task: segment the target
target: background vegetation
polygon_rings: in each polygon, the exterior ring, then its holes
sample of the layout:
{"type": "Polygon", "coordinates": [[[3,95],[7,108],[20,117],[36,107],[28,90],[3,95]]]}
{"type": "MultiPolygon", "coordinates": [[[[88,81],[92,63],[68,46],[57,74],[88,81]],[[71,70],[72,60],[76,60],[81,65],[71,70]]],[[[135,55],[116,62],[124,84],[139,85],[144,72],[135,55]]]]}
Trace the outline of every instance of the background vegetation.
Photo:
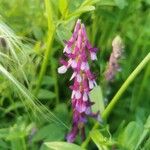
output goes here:
{"type": "MultiPolygon", "coordinates": [[[[0,0],[0,149],[5,150],[25,150],[29,149],[34,150],[44,149],[73,150],[85,148],[90,149],[108,149],[133,150],[137,149],[150,150],[150,90],[149,86],[150,82],[150,66],[147,62],[139,74],[135,76],[132,84],[127,87],[109,116],[108,120],[104,122],[95,129],[91,130],[96,120],[89,120],[86,131],[88,138],[85,143],[82,144],[80,137],[76,140],[76,145],[66,143],[59,141],[65,141],[65,136],[71,126],[71,120],[72,112],[70,106],[70,97],[71,93],[69,89],[70,82],[69,81],[70,74],[63,76],[57,74],[58,63],[63,51],[64,40],[68,40],[71,35],[75,22],[79,17],[85,24],[89,38],[93,45],[99,48],[98,59],[95,64],[91,64],[93,70],[97,75],[97,82],[101,87],[103,95],[101,102],[107,106],[115,94],[133,71],[149,52],[150,48],[150,1],[148,0],[60,0],[4,0],[0,0]],[[114,81],[105,86],[104,81],[104,72],[112,49],[111,42],[117,34],[121,36],[125,46],[123,55],[120,61],[121,71],[115,77],[114,81]],[[82,148],[77,145],[82,145],[82,148]]],[[[93,94],[98,95],[100,91],[93,94]]]]}

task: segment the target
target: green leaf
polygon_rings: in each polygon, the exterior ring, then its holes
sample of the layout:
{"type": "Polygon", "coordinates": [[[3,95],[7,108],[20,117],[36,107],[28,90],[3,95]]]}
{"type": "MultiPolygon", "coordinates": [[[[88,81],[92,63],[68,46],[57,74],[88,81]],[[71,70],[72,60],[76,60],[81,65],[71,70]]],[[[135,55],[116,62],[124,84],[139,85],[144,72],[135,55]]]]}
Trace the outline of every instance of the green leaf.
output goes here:
{"type": "MultiPolygon", "coordinates": [[[[52,2],[50,0],[45,0],[45,7],[46,7],[46,17],[47,17],[47,21],[48,21],[48,29],[49,29],[49,33],[51,33],[52,34],[53,32],[52,31],[54,30],[55,25],[54,25],[53,15],[54,15],[53,8],[52,8],[52,2]]],[[[50,36],[50,35],[49,35],[50,36]]],[[[52,36],[52,35],[51,35],[52,36]]]]}
{"type": "Polygon", "coordinates": [[[52,92],[48,90],[44,89],[40,89],[39,93],[38,94],[38,98],[41,99],[51,99],[55,98],[55,93],[52,92]]]}
{"type": "Polygon", "coordinates": [[[145,141],[147,142],[144,142],[143,150],[149,150],[150,146],[150,137],[145,141]]]}
{"type": "Polygon", "coordinates": [[[116,6],[116,2],[115,4],[114,0],[100,0],[98,4],[100,6],[116,6]]]}
{"type": "Polygon", "coordinates": [[[52,77],[48,76],[44,76],[43,78],[42,85],[45,85],[50,86],[54,85],[54,79],[52,77]]]}
{"type": "Polygon", "coordinates": [[[20,108],[24,107],[23,103],[19,102],[15,102],[7,108],[5,109],[4,114],[10,113],[9,112],[14,110],[20,108]]]}
{"type": "Polygon", "coordinates": [[[37,142],[42,140],[55,141],[62,140],[64,139],[65,131],[66,133],[64,126],[57,124],[52,123],[52,124],[47,125],[39,129],[35,135],[34,136],[32,140],[33,142],[37,142]]]}
{"type": "Polygon", "coordinates": [[[100,86],[96,86],[96,88],[95,86],[91,92],[90,92],[89,96],[91,101],[95,103],[96,104],[92,105],[92,109],[94,113],[95,112],[100,111],[101,115],[104,110],[105,109],[104,104],[103,98],[102,91],[100,86]]]}
{"type": "Polygon", "coordinates": [[[7,150],[5,149],[9,149],[8,145],[7,145],[6,141],[0,140],[0,149],[7,150]]]}
{"type": "Polygon", "coordinates": [[[95,10],[95,7],[93,6],[85,6],[83,7],[82,7],[78,9],[69,15],[68,16],[67,18],[76,17],[81,14],[85,12],[91,11],[95,10]]]}
{"type": "Polygon", "coordinates": [[[94,131],[90,132],[90,135],[92,139],[97,146],[100,150],[109,150],[108,147],[117,143],[113,141],[112,140],[105,137],[98,131],[100,130],[92,130],[94,131]]]}
{"type": "Polygon", "coordinates": [[[65,117],[69,115],[68,113],[68,109],[66,104],[64,103],[60,103],[62,104],[58,104],[55,109],[54,112],[55,115],[62,120],[63,120],[64,123],[67,123],[69,121],[69,117],[65,117]]]}
{"type": "Polygon", "coordinates": [[[102,0],[86,0],[81,4],[83,5],[81,6],[92,5],[101,1],[102,0]]]}
{"type": "Polygon", "coordinates": [[[140,122],[136,122],[132,121],[134,122],[130,122],[124,130],[122,134],[120,135],[118,140],[120,144],[120,146],[121,144],[123,148],[128,149],[133,149],[135,148],[140,137],[142,133],[143,129],[143,127],[141,123],[140,122]]]}
{"type": "Polygon", "coordinates": [[[71,38],[72,32],[71,34],[72,26],[73,25],[67,26],[66,24],[64,25],[65,24],[58,26],[57,30],[56,31],[58,39],[62,44],[63,45],[64,44],[64,40],[69,40],[70,36],[71,38]]]}
{"type": "Polygon", "coordinates": [[[149,6],[150,4],[150,0],[145,0],[144,2],[148,4],[149,6]]]}
{"type": "Polygon", "coordinates": [[[45,142],[44,145],[48,148],[45,150],[84,150],[84,149],[77,145],[72,143],[62,142],[45,142]]]}
{"type": "Polygon", "coordinates": [[[114,0],[117,6],[121,9],[125,8],[126,5],[127,7],[127,1],[125,0],[114,0]]]}
{"type": "MultiPolygon", "coordinates": [[[[148,134],[149,132],[150,134],[150,114],[149,117],[148,117],[144,126],[144,129],[142,134],[139,139],[135,149],[136,150],[138,149],[140,145],[144,140],[148,134]]],[[[150,143],[150,140],[149,141],[150,143]]]]}
{"type": "Polygon", "coordinates": [[[32,31],[33,29],[33,33],[36,39],[41,40],[43,36],[43,33],[41,28],[37,26],[33,26],[32,31]]]}
{"type": "Polygon", "coordinates": [[[9,133],[9,128],[3,128],[1,129],[0,130],[0,139],[3,138],[5,139],[5,137],[6,139],[9,133]]]}
{"type": "Polygon", "coordinates": [[[59,0],[59,9],[63,17],[65,14],[64,15],[65,11],[67,11],[68,1],[68,0],[59,0]]]}

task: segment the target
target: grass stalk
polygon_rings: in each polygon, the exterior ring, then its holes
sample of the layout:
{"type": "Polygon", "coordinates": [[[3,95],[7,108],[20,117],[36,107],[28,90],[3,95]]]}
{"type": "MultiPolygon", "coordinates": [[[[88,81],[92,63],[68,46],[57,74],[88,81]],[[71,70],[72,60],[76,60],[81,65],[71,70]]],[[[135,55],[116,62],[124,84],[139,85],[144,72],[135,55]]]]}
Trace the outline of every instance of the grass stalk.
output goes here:
{"type": "Polygon", "coordinates": [[[51,4],[49,0],[45,0],[44,3],[45,1],[45,6],[47,19],[48,25],[48,36],[46,46],[46,50],[44,55],[44,59],[42,63],[41,69],[39,74],[39,78],[38,79],[36,88],[35,92],[35,96],[37,96],[38,93],[42,82],[44,76],[48,65],[48,61],[49,62],[52,51],[52,45],[54,40],[55,30],[55,26],[53,20],[52,13],[53,15],[52,11],[52,7],[51,4]]]}

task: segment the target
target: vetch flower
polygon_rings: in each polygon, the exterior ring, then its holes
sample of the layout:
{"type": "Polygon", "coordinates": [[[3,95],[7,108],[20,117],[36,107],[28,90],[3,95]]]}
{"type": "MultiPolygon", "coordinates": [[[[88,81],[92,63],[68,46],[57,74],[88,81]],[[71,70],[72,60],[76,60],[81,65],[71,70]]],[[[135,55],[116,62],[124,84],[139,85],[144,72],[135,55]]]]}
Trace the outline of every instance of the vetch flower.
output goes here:
{"type": "Polygon", "coordinates": [[[124,47],[122,40],[120,36],[117,36],[113,39],[112,44],[113,49],[109,59],[108,65],[105,72],[105,79],[108,81],[112,81],[114,78],[116,74],[120,69],[119,62],[118,62],[122,55],[122,54],[124,47]]]}
{"type": "Polygon", "coordinates": [[[75,139],[79,132],[81,133],[81,137],[83,141],[85,138],[85,123],[87,122],[87,118],[88,116],[96,118],[98,118],[98,113],[92,113],[91,109],[91,105],[93,105],[89,98],[89,93],[96,85],[95,77],[93,73],[91,71],[88,63],[88,59],[89,57],[92,61],[97,59],[96,55],[97,49],[98,48],[93,48],[90,43],[87,36],[86,31],[84,24],[81,23],[81,20],[78,20],[75,26],[75,28],[72,36],[66,44],[64,49],[63,52],[67,58],[65,58],[69,61],[61,60],[61,62],[62,66],[58,68],[58,73],[62,74],[65,73],[70,67],[73,71],[73,73],[70,79],[71,80],[73,80],[73,85],[69,86],[72,91],[71,100],[72,98],[73,119],[72,125],[72,129],[68,135],[67,136],[67,141],[70,142],[74,142],[75,139]]]}

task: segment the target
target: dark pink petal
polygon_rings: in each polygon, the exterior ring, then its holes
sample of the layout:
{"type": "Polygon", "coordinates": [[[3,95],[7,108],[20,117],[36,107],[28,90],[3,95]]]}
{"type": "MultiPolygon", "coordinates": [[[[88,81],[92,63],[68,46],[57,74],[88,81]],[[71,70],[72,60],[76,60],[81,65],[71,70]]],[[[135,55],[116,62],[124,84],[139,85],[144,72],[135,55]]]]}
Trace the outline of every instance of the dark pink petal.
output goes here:
{"type": "Polygon", "coordinates": [[[71,131],[67,136],[67,142],[71,143],[74,142],[75,139],[79,131],[78,126],[76,125],[74,125],[71,131]]]}

